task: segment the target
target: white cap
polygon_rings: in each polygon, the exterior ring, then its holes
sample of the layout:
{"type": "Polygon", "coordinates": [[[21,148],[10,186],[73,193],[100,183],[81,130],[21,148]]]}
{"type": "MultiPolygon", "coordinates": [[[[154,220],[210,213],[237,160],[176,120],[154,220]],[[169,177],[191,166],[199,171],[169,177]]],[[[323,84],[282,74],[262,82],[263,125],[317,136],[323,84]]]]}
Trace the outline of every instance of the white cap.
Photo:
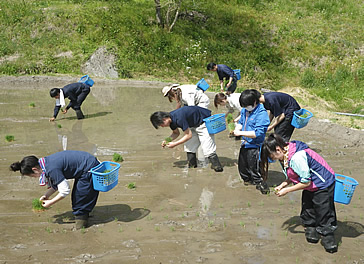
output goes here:
{"type": "Polygon", "coordinates": [[[165,86],[162,90],[162,92],[164,96],[167,96],[168,93],[172,88],[180,86],[180,84],[171,84],[173,85],[165,86]]]}

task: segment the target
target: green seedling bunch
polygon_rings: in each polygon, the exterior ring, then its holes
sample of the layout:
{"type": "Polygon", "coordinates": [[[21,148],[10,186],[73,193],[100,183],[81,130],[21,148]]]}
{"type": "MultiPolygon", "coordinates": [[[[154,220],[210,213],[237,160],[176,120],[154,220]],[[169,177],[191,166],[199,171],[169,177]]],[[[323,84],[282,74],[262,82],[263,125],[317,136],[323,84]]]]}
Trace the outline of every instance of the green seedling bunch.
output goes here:
{"type": "Polygon", "coordinates": [[[234,119],[232,113],[230,113],[226,116],[226,120],[228,124],[231,123],[233,123],[234,119]]]}
{"type": "Polygon", "coordinates": [[[233,132],[235,129],[235,124],[233,121],[232,123],[228,123],[228,126],[229,132],[233,132]]]}
{"type": "Polygon", "coordinates": [[[35,103],[33,102],[32,101],[29,105],[29,107],[35,107],[35,103]]]}
{"type": "Polygon", "coordinates": [[[40,211],[42,211],[46,209],[46,208],[42,206],[42,201],[40,201],[40,200],[36,198],[32,200],[32,206],[33,210],[40,211]]]}
{"type": "Polygon", "coordinates": [[[57,124],[58,129],[59,128],[62,128],[62,125],[61,124],[57,124]]]}
{"type": "Polygon", "coordinates": [[[170,137],[166,137],[164,141],[165,141],[167,145],[169,143],[172,142],[172,138],[170,137]]]}
{"type": "Polygon", "coordinates": [[[128,189],[135,189],[136,187],[136,186],[135,182],[130,182],[132,183],[129,183],[126,185],[128,189]]]}
{"type": "Polygon", "coordinates": [[[118,153],[114,153],[113,156],[112,161],[117,162],[122,162],[123,161],[123,157],[119,154],[118,153]]]}
{"type": "Polygon", "coordinates": [[[7,142],[11,142],[15,140],[15,137],[12,135],[7,135],[6,134],[5,139],[7,142]]]}

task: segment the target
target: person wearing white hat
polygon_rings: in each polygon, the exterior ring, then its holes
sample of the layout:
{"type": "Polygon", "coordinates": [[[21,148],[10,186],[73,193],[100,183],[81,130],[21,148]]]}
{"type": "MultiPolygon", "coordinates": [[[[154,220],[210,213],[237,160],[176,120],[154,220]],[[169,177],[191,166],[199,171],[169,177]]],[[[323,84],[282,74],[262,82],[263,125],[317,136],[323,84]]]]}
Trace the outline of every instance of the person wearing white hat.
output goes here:
{"type": "Polygon", "coordinates": [[[197,87],[197,85],[187,85],[174,84],[166,86],[162,89],[163,96],[168,98],[170,102],[177,101],[176,109],[177,109],[183,106],[199,106],[204,108],[208,108],[210,101],[208,97],[204,92],[204,91],[197,87]]]}

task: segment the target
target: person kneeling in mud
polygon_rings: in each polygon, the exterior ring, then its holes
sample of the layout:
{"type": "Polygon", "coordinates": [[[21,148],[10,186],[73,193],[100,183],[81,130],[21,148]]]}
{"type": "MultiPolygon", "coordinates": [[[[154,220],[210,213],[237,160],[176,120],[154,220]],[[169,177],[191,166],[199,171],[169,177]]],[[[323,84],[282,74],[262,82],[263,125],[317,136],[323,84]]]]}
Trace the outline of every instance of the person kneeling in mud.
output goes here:
{"type": "Polygon", "coordinates": [[[196,168],[197,166],[196,152],[200,144],[205,157],[207,157],[212,164],[212,168],[217,172],[222,172],[223,168],[216,153],[216,145],[214,139],[214,135],[209,134],[203,119],[211,116],[211,111],[202,107],[194,106],[186,106],[170,112],[165,112],[159,111],[152,114],[150,118],[151,122],[156,129],[159,127],[170,127],[173,131],[171,135],[172,142],[167,143],[163,140],[162,147],[174,148],[176,145],[184,144],[184,149],[187,154],[188,166],[191,168],[196,168]],[[184,133],[183,137],[176,141],[180,134],[179,128],[181,128],[184,133]]]}
{"type": "Polygon", "coordinates": [[[81,105],[86,98],[90,92],[90,86],[84,83],[73,83],[67,85],[62,88],[52,88],[50,91],[50,96],[56,99],[56,104],[54,110],[54,116],[48,121],[54,121],[59,113],[60,108],[65,106],[65,98],[68,98],[70,101],[66,108],[63,110],[63,114],[66,114],[70,107],[74,109],[76,113],[77,119],[85,119],[81,109],[81,105]]]}
{"type": "Polygon", "coordinates": [[[264,142],[262,146],[261,158],[262,172],[264,178],[268,177],[268,166],[270,160],[278,160],[287,179],[275,188],[276,196],[281,197],[291,192],[302,190],[302,205],[300,217],[305,230],[305,234],[307,242],[312,243],[317,243],[322,235],[322,243],[326,251],[330,253],[336,252],[338,247],[335,241],[334,232],[337,227],[337,221],[334,201],[335,179],[335,174],[333,170],[321,156],[309,148],[305,143],[298,141],[285,142],[283,138],[277,134],[271,134],[264,142]]]}
{"type": "Polygon", "coordinates": [[[87,227],[88,223],[89,214],[95,206],[99,195],[99,191],[94,190],[93,186],[92,175],[89,171],[101,163],[93,156],[87,152],[67,150],[50,155],[39,159],[34,156],[26,156],[20,162],[16,162],[10,165],[10,170],[15,171],[19,171],[23,175],[36,178],[39,178],[39,185],[49,187],[44,195],[40,197],[43,207],[48,208],[66,197],[70,192],[70,187],[67,179],[74,179],[72,194],[72,207],[76,222],[76,229],[87,227]],[[49,198],[58,190],[58,195],[51,199],[49,198]]]}

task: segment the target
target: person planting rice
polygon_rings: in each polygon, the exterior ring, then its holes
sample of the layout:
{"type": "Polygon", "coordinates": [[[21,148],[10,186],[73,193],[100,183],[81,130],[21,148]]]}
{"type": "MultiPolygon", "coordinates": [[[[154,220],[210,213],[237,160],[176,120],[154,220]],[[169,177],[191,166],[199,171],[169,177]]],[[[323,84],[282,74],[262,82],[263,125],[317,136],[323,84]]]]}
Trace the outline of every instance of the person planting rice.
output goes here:
{"type": "Polygon", "coordinates": [[[184,149],[187,154],[188,166],[191,168],[197,168],[197,163],[196,154],[197,148],[201,145],[204,156],[212,163],[212,168],[217,172],[222,172],[223,168],[216,153],[216,147],[214,139],[214,135],[209,134],[203,119],[211,116],[211,111],[207,109],[197,106],[186,106],[170,112],[165,112],[159,111],[152,114],[150,118],[152,125],[157,129],[160,127],[170,127],[173,132],[170,136],[172,138],[172,142],[167,143],[163,141],[162,146],[173,148],[178,145],[184,144],[184,149]],[[181,128],[184,133],[183,137],[176,141],[180,134],[179,128],[181,128]]]}
{"type": "Polygon", "coordinates": [[[291,192],[302,190],[302,207],[300,217],[305,230],[306,240],[310,243],[317,243],[322,235],[322,244],[327,252],[332,253],[337,252],[337,245],[335,241],[334,232],[337,227],[337,221],[334,201],[335,179],[335,174],[333,170],[321,156],[309,148],[305,143],[298,141],[285,142],[283,138],[276,134],[271,134],[264,142],[262,146],[261,158],[262,174],[265,179],[268,175],[268,159],[274,160],[278,160],[286,177],[285,181],[275,188],[277,197],[281,197],[291,192]]]}
{"type": "Polygon", "coordinates": [[[242,142],[240,148],[238,162],[238,168],[239,174],[245,185],[251,184],[256,185],[256,189],[260,191],[263,195],[269,193],[269,189],[268,186],[261,176],[259,161],[259,149],[264,140],[265,135],[270,122],[267,111],[264,109],[263,105],[259,103],[260,93],[253,89],[249,89],[242,92],[239,99],[240,104],[243,108],[241,112],[241,117],[235,129],[234,134],[236,136],[242,136],[242,142]]]}
{"type": "Polygon", "coordinates": [[[87,227],[89,214],[95,206],[99,195],[99,191],[94,190],[93,186],[92,175],[90,170],[101,163],[96,158],[87,152],[67,150],[67,151],[58,152],[40,159],[34,156],[26,156],[20,162],[16,162],[10,165],[11,171],[19,171],[23,175],[36,178],[39,178],[39,185],[49,187],[46,192],[40,199],[44,208],[48,208],[66,197],[70,192],[70,187],[67,179],[75,179],[73,186],[72,193],[72,209],[75,216],[76,224],[76,228],[79,229],[83,227],[87,227]],[[58,194],[53,198],[50,198],[58,190],[58,194]]]}
{"type": "Polygon", "coordinates": [[[207,65],[207,70],[217,72],[220,82],[220,92],[224,92],[225,89],[227,94],[235,93],[234,92],[237,87],[237,77],[233,70],[229,67],[227,65],[221,64],[216,64],[212,62],[207,65]],[[224,78],[225,78],[227,82],[224,90],[224,78]]]}
{"type": "Polygon", "coordinates": [[[274,129],[274,133],[279,135],[287,142],[289,141],[293,133],[295,128],[291,124],[292,119],[295,111],[301,109],[301,108],[295,99],[291,96],[285,93],[277,92],[268,92],[263,94],[260,98],[260,102],[264,105],[265,109],[270,111],[270,117],[271,123],[268,128],[268,132],[274,129]]]}
{"type": "MultiPolygon", "coordinates": [[[[207,109],[209,105],[210,101],[208,97],[203,90],[197,87],[197,85],[187,85],[171,84],[173,85],[165,86],[162,90],[163,95],[168,98],[170,102],[177,101],[176,109],[180,108],[183,106],[199,106],[207,109]]],[[[197,154],[199,166],[204,167],[208,166],[208,160],[204,156],[201,146],[197,150],[197,154]]]]}
{"type": "Polygon", "coordinates": [[[171,84],[173,85],[165,86],[162,90],[164,97],[168,97],[170,102],[177,101],[176,109],[177,109],[183,106],[199,106],[207,109],[210,102],[208,97],[203,90],[197,87],[197,85],[187,85],[171,84]]]}
{"type": "MultiPolygon", "coordinates": [[[[217,109],[219,105],[220,106],[225,106],[228,110],[226,117],[229,114],[233,115],[231,114],[236,110],[239,114],[233,119],[234,125],[232,126],[235,130],[235,123],[237,123],[240,119],[240,115],[242,108],[240,105],[239,99],[240,97],[240,93],[236,93],[227,95],[223,93],[217,93],[214,98],[214,104],[217,109]]],[[[237,140],[241,140],[241,136],[236,136],[235,139],[237,140]]],[[[231,123],[230,125],[228,121],[228,126],[230,127],[231,123]]]]}
{"type": "Polygon", "coordinates": [[[63,114],[66,114],[70,107],[74,109],[76,113],[77,119],[83,119],[84,117],[83,112],[82,114],[81,106],[83,102],[86,98],[90,92],[90,86],[84,83],[77,82],[79,83],[74,83],[66,85],[62,88],[52,88],[50,91],[50,96],[56,99],[56,102],[54,110],[54,114],[50,121],[54,121],[59,113],[60,108],[65,106],[65,98],[68,98],[70,101],[66,108],[63,110],[63,114]]]}

